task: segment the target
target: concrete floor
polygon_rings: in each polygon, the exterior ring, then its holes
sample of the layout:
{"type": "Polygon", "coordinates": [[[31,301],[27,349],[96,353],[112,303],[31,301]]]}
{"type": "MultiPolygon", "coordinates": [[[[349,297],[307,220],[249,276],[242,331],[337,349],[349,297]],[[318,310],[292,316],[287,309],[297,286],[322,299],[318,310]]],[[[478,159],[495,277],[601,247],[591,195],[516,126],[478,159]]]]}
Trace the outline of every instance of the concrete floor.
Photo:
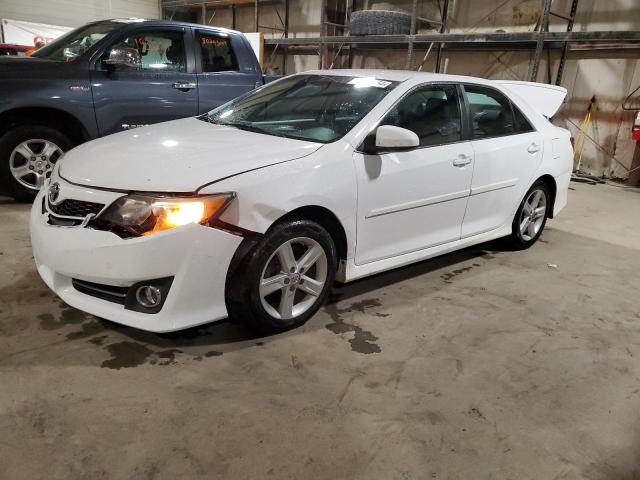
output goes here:
{"type": "Polygon", "coordinates": [[[505,252],[488,244],[335,289],[332,302],[303,328],[269,338],[252,338],[239,327],[222,322],[178,334],[159,336],[101,321],[60,303],[37,277],[31,258],[27,228],[27,206],[0,201],[0,479],[210,479],[483,479],[628,480],[640,477],[640,191],[613,186],[573,184],[568,208],[550,223],[539,243],[526,252],[505,252]]]}

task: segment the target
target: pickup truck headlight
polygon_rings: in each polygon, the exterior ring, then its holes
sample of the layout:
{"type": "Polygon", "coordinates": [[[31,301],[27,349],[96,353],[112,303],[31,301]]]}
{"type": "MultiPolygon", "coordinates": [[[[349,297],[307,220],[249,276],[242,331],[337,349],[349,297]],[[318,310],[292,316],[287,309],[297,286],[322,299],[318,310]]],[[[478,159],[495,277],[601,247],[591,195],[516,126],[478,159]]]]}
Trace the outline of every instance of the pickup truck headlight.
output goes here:
{"type": "Polygon", "coordinates": [[[103,225],[122,229],[136,236],[149,235],[191,223],[206,224],[218,217],[236,196],[234,192],[188,197],[155,196],[139,194],[132,194],[121,197],[109,206],[105,212],[96,219],[103,225]]]}

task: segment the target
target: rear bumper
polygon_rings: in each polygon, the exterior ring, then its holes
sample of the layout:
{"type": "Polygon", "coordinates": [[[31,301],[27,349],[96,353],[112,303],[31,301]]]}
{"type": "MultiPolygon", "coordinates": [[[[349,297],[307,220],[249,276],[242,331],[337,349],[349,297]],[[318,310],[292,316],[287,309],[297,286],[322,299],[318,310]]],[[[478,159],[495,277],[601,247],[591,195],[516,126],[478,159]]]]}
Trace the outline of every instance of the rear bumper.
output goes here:
{"type": "Polygon", "coordinates": [[[568,192],[571,176],[571,171],[562,175],[555,177],[556,185],[556,198],[555,198],[553,214],[554,217],[566,206],[568,197],[568,192]]]}
{"type": "Polygon", "coordinates": [[[243,238],[212,228],[193,224],[145,237],[124,240],[112,233],[77,227],[50,226],[41,210],[43,191],[36,198],[30,217],[30,230],[34,257],[38,271],[44,282],[69,305],[97,316],[122,324],[154,332],[170,332],[220,319],[227,316],[225,301],[225,280],[231,260],[243,238]],[[73,279],[105,285],[127,287],[139,282],[164,277],[174,277],[161,310],[157,313],[144,313],[127,309],[123,305],[81,292],[72,285],[73,279]]]}

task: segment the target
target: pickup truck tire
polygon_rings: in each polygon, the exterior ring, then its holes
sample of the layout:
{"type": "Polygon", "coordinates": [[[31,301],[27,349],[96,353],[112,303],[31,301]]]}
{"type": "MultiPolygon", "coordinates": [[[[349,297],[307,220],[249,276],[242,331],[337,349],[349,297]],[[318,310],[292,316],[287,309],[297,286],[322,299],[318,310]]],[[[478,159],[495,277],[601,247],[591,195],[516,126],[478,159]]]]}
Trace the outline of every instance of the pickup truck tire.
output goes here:
{"type": "Polygon", "coordinates": [[[20,125],[10,130],[0,138],[0,179],[7,194],[21,202],[31,202],[37,194],[45,179],[51,172],[56,161],[61,157],[63,153],[73,148],[74,144],[65,134],[51,127],[44,125],[20,125]]]}

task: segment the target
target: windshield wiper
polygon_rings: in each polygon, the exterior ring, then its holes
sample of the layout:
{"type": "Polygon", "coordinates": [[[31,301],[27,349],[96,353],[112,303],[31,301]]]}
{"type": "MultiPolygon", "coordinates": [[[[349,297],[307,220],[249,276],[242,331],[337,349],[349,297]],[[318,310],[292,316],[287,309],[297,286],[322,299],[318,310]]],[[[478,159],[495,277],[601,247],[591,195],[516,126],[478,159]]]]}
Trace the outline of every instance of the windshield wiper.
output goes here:
{"type": "Polygon", "coordinates": [[[255,132],[257,133],[272,134],[272,133],[264,129],[247,124],[243,123],[221,123],[218,125],[228,126],[236,128],[247,131],[255,132]]]}
{"type": "Polygon", "coordinates": [[[287,135],[258,127],[246,123],[236,122],[224,123],[220,123],[215,120],[208,115],[205,115],[200,118],[208,122],[216,125],[225,126],[231,127],[246,131],[268,135],[287,138],[287,135]]]}

